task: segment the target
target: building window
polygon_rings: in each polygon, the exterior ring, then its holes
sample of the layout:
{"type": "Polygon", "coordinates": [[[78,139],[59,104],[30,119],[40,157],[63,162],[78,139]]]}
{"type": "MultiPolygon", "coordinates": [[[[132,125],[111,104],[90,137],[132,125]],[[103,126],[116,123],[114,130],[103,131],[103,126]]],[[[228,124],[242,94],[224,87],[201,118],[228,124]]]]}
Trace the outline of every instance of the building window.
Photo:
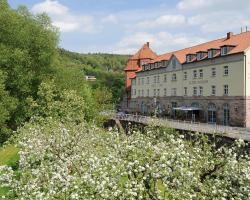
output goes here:
{"type": "Polygon", "coordinates": [[[222,56],[227,54],[228,52],[228,47],[226,46],[224,47],[222,47],[221,50],[221,54],[222,56]]]}
{"type": "Polygon", "coordinates": [[[172,109],[173,108],[177,108],[177,102],[171,102],[172,109]]]}
{"type": "Polygon", "coordinates": [[[149,96],[149,89],[147,89],[147,96],[149,96]]]}
{"type": "Polygon", "coordinates": [[[217,113],[216,112],[216,108],[215,104],[211,103],[208,105],[208,123],[214,123],[212,124],[216,123],[217,113]]]}
{"type": "Polygon", "coordinates": [[[156,89],[154,89],[154,96],[156,96],[156,89]]]}
{"type": "Polygon", "coordinates": [[[173,69],[176,69],[176,60],[174,59],[173,58],[172,63],[173,69]]]}
{"type": "Polygon", "coordinates": [[[134,95],[136,95],[136,89],[134,89],[134,95]]]}
{"type": "Polygon", "coordinates": [[[176,96],[177,94],[177,89],[176,88],[172,88],[171,90],[171,94],[172,96],[176,96]]]}
{"type": "Polygon", "coordinates": [[[142,97],[144,97],[144,90],[142,90],[142,97]]]}
{"type": "Polygon", "coordinates": [[[228,95],[229,90],[228,85],[224,85],[224,95],[228,95]]]}
{"type": "Polygon", "coordinates": [[[208,53],[208,58],[213,58],[213,50],[209,50],[208,53]]]}
{"type": "Polygon", "coordinates": [[[186,55],[186,61],[188,62],[192,62],[192,61],[195,56],[193,54],[190,54],[186,55]]]}
{"type": "Polygon", "coordinates": [[[142,80],[141,84],[144,85],[144,78],[142,78],[142,79],[141,82],[142,80]]]}
{"type": "Polygon", "coordinates": [[[193,79],[196,79],[197,77],[197,70],[194,70],[193,73],[193,79]]]}
{"type": "Polygon", "coordinates": [[[197,60],[201,60],[203,57],[203,53],[199,52],[198,54],[197,52],[197,60]]]}
{"type": "Polygon", "coordinates": [[[224,66],[224,76],[228,76],[229,72],[228,66],[224,66]]]}
{"type": "Polygon", "coordinates": [[[150,82],[150,77],[147,77],[147,84],[151,83],[150,82]]]}
{"type": "Polygon", "coordinates": [[[216,68],[212,68],[212,77],[216,77],[216,68]]]}
{"type": "Polygon", "coordinates": [[[168,89],[164,88],[164,96],[167,96],[167,90],[168,89]]]}
{"type": "Polygon", "coordinates": [[[177,79],[177,78],[176,74],[172,74],[172,81],[176,81],[177,79]]]}
{"type": "Polygon", "coordinates": [[[138,91],[138,95],[140,98],[141,94],[141,91],[139,89],[138,91]]]}
{"type": "Polygon", "coordinates": [[[154,83],[156,83],[156,78],[158,77],[154,76],[154,83]]]}
{"type": "Polygon", "coordinates": [[[158,74],[157,79],[157,83],[160,83],[160,76],[158,74]]]}
{"type": "Polygon", "coordinates": [[[230,117],[230,111],[228,103],[227,105],[226,103],[223,107],[223,123],[226,127],[227,126],[229,125],[230,117]]]}
{"type": "Polygon", "coordinates": [[[160,89],[157,89],[157,96],[160,96],[160,89]]]}
{"type": "Polygon", "coordinates": [[[203,76],[203,69],[200,69],[199,72],[199,78],[201,78],[202,80],[203,76]]]}
{"type": "Polygon", "coordinates": [[[167,82],[167,74],[165,74],[164,77],[164,82],[167,82]]]}
{"type": "Polygon", "coordinates": [[[186,80],[187,80],[187,72],[184,72],[183,79],[186,80]]]}
{"type": "Polygon", "coordinates": [[[199,88],[199,95],[202,96],[203,96],[203,87],[201,85],[199,88]]]}
{"type": "Polygon", "coordinates": [[[216,87],[217,86],[213,85],[211,87],[211,95],[216,95],[216,87]]]}
{"type": "Polygon", "coordinates": [[[193,87],[193,96],[197,96],[197,87],[193,87]]]}
{"type": "Polygon", "coordinates": [[[187,87],[184,87],[184,95],[187,96],[187,87]]]}

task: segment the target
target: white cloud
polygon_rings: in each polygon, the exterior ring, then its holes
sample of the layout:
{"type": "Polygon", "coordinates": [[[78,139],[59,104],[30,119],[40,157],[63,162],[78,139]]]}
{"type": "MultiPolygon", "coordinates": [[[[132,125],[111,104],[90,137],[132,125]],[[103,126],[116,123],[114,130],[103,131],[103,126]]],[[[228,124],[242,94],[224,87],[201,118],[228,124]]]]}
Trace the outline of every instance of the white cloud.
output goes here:
{"type": "Polygon", "coordinates": [[[59,3],[58,1],[54,0],[45,0],[44,2],[36,4],[32,7],[32,12],[36,14],[42,13],[44,12],[48,14],[51,17],[53,25],[59,28],[61,32],[74,32],[76,31],[86,33],[95,33],[99,31],[100,31],[101,27],[96,25],[95,21],[93,16],[89,15],[76,15],[72,13],[71,12],[69,8],[59,3]]]}
{"type": "Polygon", "coordinates": [[[111,14],[105,17],[101,20],[103,23],[108,23],[117,24],[118,23],[118,19],[115,15],[111,14]]]}
{"type": "Polygon", "coordinates": [[[149,42],[151,43],[153,49],[157,50],[157,53],[165,53],[169,51],[172,51],[180,49],[187,47],[207,41],[203,38],[197,37],[192,35],[188,35],[184,33],[178,34],[173,34],[166,32],[161,32],[153,34],[152,34],[145,32],[137,32],[137,33],[129,35],[121,39],[121,40],[117,45],[115,51],[117,53],[134,54],[144,43],[149,42]]]}
{"type": "Polygon", "coordinates": [[[196,9],[204,7],[209,6],[215,2],[215,0],[182,0],[177,4],[177,8],[181,10],[189,10],[196,9]]]}
{"type": "Polygon", "coordinates": [[[188,24],[192,26],[196,26],[200,27],[201,31],[207,33],[215,33],[236,30],[240,31],[240,27],[250,26],[250,20],[248,16],[243,14],[244,13],[240,14],[235,12],[230,12],[226,11],[224,12],[218,12],[200,15],[193,16],[188,19],[188,24]]]}
{"type": "Polygon", "coordinates": [[[186,11],[193,10],[191,11],[197,10],[201,12],[205,11],[209,12],[220,11],[231,10],[236,11],[237,9],[240,13],[241,10],[244,10],[250,6],[248,2],[248,0],[180,0],[178,4],[177,3],[177,8],[182,11],[186,11]]]}
{"type": "Polygon", "coordinates": [[[46,1],[37,4],[33,6],[32,11],[33,12],[37,14],[38,13],[43,13],[43,12],[47,13],[51,15],[63,15],[68,13],[69,9],[65,6],[61,4],[57,1],[49,0],[44,0],[46,1]]]}
{"type": "Polygon", "coordinates": [[[185,24],[186,20],[185,16],[181,15],[163,15],[153,20],[150,20],[139,22],[137,26],[140,28],[152,28],[164,26],[167,27],[176,27],[185,24]]]}

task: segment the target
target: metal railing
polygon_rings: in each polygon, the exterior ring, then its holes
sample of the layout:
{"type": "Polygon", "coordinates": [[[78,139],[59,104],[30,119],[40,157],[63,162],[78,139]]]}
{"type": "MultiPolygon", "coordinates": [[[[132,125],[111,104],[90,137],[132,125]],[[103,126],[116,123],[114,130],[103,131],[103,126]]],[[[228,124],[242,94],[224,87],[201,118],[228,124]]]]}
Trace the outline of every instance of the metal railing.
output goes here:
{"type": "Polygon", "coordinates": [[[188,121],[184,121],[171,119],[165,118],[157,118],[139,115],[125,114],[120,114],[114,116],[116,119],[134,122],[142,123],[147,124],[151,124],[160,125],[168,127],[182,130],[186,130],[199,132],[216,133],[239,133],[239,132],[235,127],[225,126],[221,125],[204,123],[188,121]]]}

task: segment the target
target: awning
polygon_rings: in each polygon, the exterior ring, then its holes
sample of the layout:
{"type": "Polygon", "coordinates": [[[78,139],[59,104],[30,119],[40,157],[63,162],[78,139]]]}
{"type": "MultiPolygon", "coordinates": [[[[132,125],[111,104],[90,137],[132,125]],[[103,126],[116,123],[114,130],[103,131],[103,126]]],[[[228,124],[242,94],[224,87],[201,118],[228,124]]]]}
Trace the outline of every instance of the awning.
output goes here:
{"type": "Polygon", "coordinates": [[[183,107],[179,107],[173,108],[173,110],[177,110],[186,111],[192,111],[203,110],[201,108],[193,107],[181,106],[183,107]]]}

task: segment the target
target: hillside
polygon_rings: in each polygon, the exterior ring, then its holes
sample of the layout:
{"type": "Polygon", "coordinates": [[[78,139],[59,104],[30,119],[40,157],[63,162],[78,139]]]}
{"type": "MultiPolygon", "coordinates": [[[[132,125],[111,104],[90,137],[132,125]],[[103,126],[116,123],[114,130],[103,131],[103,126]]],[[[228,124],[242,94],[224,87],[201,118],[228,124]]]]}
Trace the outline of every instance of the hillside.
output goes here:
{"type": "Polygon", "coordinates": [[[82,74],[83,76],[88,75],[95,76],[97,81],[89,83],[93,89],[102,88],[107,88],[111,91],[112,95],[112,103],[117,103],[120,99],[124,90],[124,74],[123,70],[129,57],[128,55],[124,55],[104,54],[100,53],[92,54],[82,54],[68,51],[63,49],[59,49],[59,60],[60,64],[59,65],[62,70],[68,70],[73,71],[76,73],[82,74]]]}

